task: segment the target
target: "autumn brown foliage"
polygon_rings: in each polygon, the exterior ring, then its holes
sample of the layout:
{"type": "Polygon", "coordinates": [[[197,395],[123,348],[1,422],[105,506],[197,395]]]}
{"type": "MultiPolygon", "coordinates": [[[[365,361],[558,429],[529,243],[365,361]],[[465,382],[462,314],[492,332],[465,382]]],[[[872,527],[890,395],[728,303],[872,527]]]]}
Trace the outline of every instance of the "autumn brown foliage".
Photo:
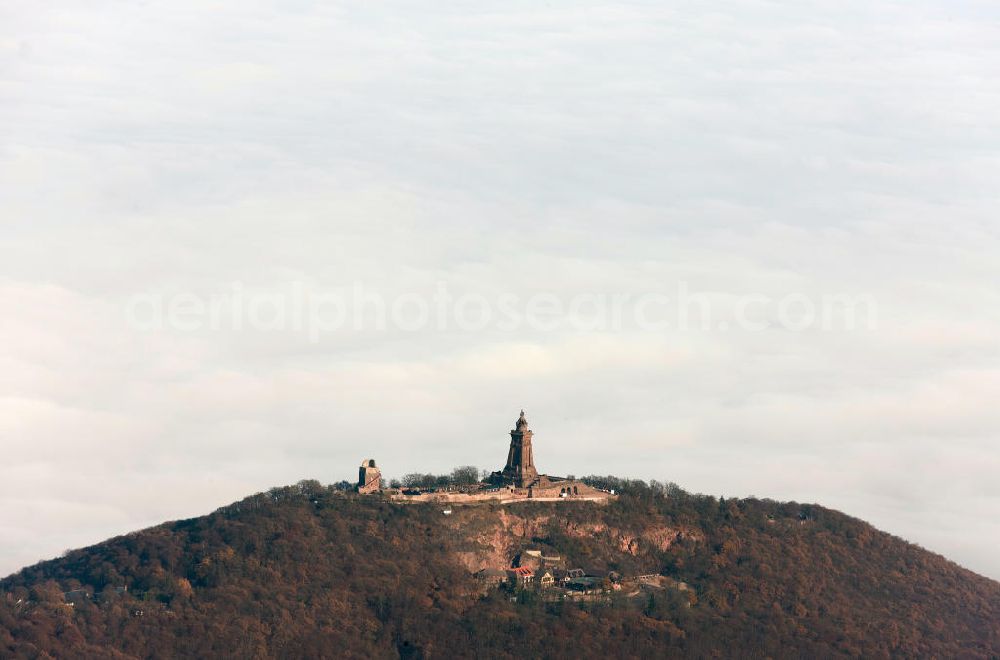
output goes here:
{"type": "Polygon", "coordinates": [[[995,657],[1000,650],[1000,585],[848,516],[816,506],[753,500],[723,500],[686,494],[677,487],[590,477],[592,483],[618,488],[623,497],[606,506],[583,503],[527,503],[505,508],[493,505],[459,508],[447,518],[434,505],[393,503],[376,496],[359,496],[309,482],[252,496],[204,517],[170,523],[107,541],[28,568],[0,582],[0,657],[284,657],[737,657],[995,657]],[[545,548],[578,565],[600,565],[626,574],[661,573],[691,585],[690,593],[664,589],[631,599],[619,595],[597,602],[553,602],[530,592],[482,591],[458,556],[477,550],[484,535],[508,514],[537,522],[510,543],[545,548]],[[659,543],[649,541],[653,530],[686,530],[659,543]],[[74,591],[72,607],[64,594],[74,591]]]}

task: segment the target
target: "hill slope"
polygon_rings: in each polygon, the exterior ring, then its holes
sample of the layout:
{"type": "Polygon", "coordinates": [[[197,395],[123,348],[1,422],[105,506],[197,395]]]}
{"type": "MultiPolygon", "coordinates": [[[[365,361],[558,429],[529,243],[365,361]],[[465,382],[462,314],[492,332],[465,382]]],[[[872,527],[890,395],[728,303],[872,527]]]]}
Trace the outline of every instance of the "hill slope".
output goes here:
{"type": "Polygon", "coordinates": [[[640,482],[614,483],[625,492],[619,501],[603,506],[586,503],[533,503],[456,508],[451,516],[431,504],[397,504],[305,483],[250,497],[203,517],[166,524],[117,538],[32,567],[0,581],[0,657],[599,657],[684,655],[702,657],[901,656],[989,657],[1000,653],[1000,585],[848,516],[813,505],[751,500],[729,501],[648,487],[640,482]],[[508,595],[477,583],[470,573],[478,568],[507,566],[528,547],[563,556],[567,566],[607,567],[627,576],[659,572],[686,583],[691,589],[623,589],[589,602],[550,601],[531,591],[508,595]]]}

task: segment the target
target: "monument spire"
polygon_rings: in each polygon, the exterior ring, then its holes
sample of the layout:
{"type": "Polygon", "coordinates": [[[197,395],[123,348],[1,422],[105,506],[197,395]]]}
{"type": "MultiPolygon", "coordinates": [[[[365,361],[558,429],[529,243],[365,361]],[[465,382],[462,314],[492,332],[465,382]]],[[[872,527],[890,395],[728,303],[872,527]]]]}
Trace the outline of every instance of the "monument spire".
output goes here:
{"type": "Polygon", "coordinates": [[[518,487],[526,487],[537,481],[538,474],[533,461],[532,437],[533,433],[529,428],[523,408],[514,428],[510,433],[511,439],[507,462],[502,472],[502,476],[518,487]]]}

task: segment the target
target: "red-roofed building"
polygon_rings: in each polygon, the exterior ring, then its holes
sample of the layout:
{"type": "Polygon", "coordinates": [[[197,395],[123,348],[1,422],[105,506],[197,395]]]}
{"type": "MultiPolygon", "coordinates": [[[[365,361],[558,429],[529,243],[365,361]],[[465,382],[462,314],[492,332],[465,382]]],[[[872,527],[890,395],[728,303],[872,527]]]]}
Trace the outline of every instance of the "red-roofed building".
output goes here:
{"type": "Polygon", "coordinates": [[[513,585],[525,587],[531,584],[534,579],[534,572],[531,568],[525,567],[519,567],[508,570],[508,577],[513,585]]]}

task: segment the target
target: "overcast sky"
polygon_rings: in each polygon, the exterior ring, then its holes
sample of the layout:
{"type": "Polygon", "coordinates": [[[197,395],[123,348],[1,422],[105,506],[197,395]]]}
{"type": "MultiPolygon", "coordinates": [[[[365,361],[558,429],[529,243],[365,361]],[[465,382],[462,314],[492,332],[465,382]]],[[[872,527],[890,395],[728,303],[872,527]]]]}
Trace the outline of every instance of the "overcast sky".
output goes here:
{"type": "Polygon", "coordinates": [[[327,482],[356,478],[359,461],[374,456],[389,477],[465,464],[502,468],[513,422],[523,406],[533,426],[538,468],[552,474],[606,473],[675,482],[693,492],[814,502],[845,511],[994,578],[1000,578],[1000,279],[1000,11],[994,2],[920,1],[462,2],[158,1],[44,2],[5,0],[0,15],[0,574],[137,527],[203,514],[250,493],[312,477],[327,482]],[[292,319],[182,324],[155,315],[181,295],[189,312],[202,301],[265,300],[276,306],[298,296],[344,297],[360,289],[369,307],[334,329],[292,319]],[[654,301],[641,312],[667,322],[679,290],[709,298],[710,327],[636,323],[634,305],[621,322],[578,323],[582,307],[544,324],[524,321],[529,298],[542,295],[564,306],[615,295],[654,301]],[[507,295],[523,320],[507,324],[377,323],[378,305],[406,299],[414,319],[441,289],[491,304],[507,295]],[[802,317],[833,295],[855,297],[878,309],[865,323],[782,325],[772,301],[795,300],[802,317]],[[731,322],[742,301],[752,300],[753,328],[731,322]]]}

